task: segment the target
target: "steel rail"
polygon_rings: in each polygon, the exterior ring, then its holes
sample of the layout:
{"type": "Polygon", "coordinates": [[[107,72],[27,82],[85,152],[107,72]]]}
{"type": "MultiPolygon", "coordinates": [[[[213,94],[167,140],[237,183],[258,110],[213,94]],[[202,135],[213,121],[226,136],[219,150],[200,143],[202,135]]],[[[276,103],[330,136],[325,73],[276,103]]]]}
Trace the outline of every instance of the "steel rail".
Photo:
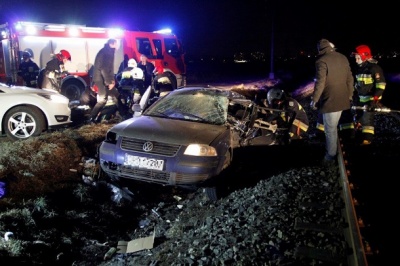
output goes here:
{"type": "Polygon", "coordinates": [[[351,190],[351,185],[348,178],[348,171],[346,167],[347,163],[345,159],[345,153],[342,148],[342,145],[338,137],[338,159],[339,181],[342,188],[342,195],[345,206],[344,217],[348,225],[348,226],[344,231],[344,235],[348,244],[352,251],[352,252],[348,257],[348,266],[363,266],[368,265],[367,259],[366,257],[365,248],[363,243],[359,225],[357,216],[354,204],[354,201],[351,190]]]}

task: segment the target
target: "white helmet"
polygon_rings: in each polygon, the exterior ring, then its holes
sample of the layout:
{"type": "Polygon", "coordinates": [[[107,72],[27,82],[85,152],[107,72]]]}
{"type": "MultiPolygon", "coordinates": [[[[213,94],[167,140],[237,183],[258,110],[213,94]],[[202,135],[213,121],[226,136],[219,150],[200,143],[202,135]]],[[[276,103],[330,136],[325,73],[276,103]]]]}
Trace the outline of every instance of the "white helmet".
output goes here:
{"type": "Polygon", "coordinates": [[[276,100],[281,100],[283,96],[284,93],[283,90],[275,88],[272,88],[268,91],[267,95],[267,99],[269,104],[272,105],[273,101],[276,100]]]}
{"type": "Polygon", "coordinates": [[[128,67],[134,67],[132,68],[137,67],[137,63],[135,59],[131,58],[133,59],[129,59],[128,62],[128,67]]]}

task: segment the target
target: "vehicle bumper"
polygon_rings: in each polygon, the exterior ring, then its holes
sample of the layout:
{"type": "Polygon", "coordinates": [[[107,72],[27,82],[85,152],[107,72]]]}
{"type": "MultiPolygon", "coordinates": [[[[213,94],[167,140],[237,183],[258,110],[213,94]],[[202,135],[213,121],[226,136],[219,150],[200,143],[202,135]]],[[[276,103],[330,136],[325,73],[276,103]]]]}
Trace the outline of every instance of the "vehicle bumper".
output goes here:
{"type": "MultiPolygon", "coordinates": [[[[165,185],[188,186],[198,185],[216,175],[221,171],[219,163],[221,160],[215,157],[204,157],[186,156],[181,154],[178,156],[165,158],[167,157],[153,155],[149,156],[155,159],[163,159],[165,163],[162,171],[129,166],[124,164],[124,155],[129,152],[116,149],[117,145],[103,142],[100,147],[99,153],[100,155],[100,165],[103,171],[113,178],[119,179],[124,178],[147,182],[153,183],[157,183],[165,185]]],[[[133,155],[139,155],[141,154],[133,153],[133,155]]]]}

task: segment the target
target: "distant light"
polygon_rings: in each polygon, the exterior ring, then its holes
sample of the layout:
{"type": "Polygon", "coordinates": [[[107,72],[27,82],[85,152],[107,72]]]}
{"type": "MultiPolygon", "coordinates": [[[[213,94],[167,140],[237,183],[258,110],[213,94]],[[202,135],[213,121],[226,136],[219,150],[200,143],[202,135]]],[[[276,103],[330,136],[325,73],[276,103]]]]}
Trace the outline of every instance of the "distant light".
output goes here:
{"type": "Polygon", "coordinates": [[[115,29],[110,29],[108,32],[109,39],[110,38],[121,38],[123,36],[124,32],[123,30],[118,28],[113,28],[115,29]]]}
{"type": "Polygon", "coordinates": [[[154,33],[167,34],[171,34],[172,32],[172,30],[168,28],[164,29],[162,29],[160,30],[154,31],[154,33]]]}
{"type": "Polygon", "coordinates": [[[2,39],[6,39],[7,37],[7,33],[4,29],[2,32],[1,30],[1,35],[2,39]]]}

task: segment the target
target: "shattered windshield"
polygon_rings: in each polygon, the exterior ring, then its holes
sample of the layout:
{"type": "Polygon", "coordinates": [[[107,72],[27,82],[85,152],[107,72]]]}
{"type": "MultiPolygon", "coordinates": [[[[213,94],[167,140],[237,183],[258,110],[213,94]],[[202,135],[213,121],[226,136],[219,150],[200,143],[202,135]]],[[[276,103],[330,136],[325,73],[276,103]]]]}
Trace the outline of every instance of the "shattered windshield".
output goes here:
{"type": "Polygon", "coordinates": [[[177,119],[207,123],[220,125],[225,123],[227,118],[228,100],[226,93],[221,93],[217,91],[203,90],[196,90],[183,93],[172,93],[154,104],[146,111],[145,115],[154,116],[165,117],[173,119],[177,119]]]}

